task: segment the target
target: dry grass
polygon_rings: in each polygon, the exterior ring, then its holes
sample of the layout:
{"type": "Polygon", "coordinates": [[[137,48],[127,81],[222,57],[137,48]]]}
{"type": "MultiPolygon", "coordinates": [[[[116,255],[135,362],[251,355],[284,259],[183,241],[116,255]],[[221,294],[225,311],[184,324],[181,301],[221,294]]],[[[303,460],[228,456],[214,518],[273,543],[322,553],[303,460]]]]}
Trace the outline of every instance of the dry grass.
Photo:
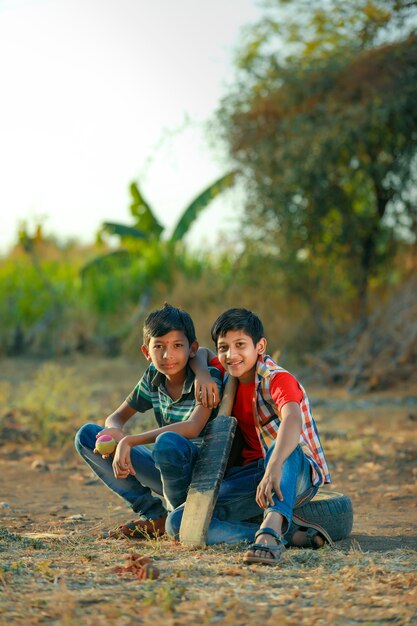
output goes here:
{"type": "Polygon", "coordinates": [[[153,622],[167,624],[241,624],[256,623],[275,624],[279,622],[289,624],[412,624],[414,619],[417,597],[417,552],[404,549],[385,552],[364,553],[356,545],[347,550],[332,551],[329,547],[319,552],[290,549],[280,568],[245,567],[240,564],[243,546],[210,548],[203,552],[194,552],[165,540],[136,542],[135,551],[152,557],[162,572],[159,579],[140,582],[127,574],[122,576],[113,573],[114,566],[123,563],[129,550],[133,549],[127,541],[93,540],[87,523],[82,529],[66,529],[66,535],[46,536],[35,539],[19,538],[12,535],[2,537],[3,561],[1,568],[2,601],[0,619],[15,624],[57,623],[62,624],[149,624],[153,622]]]}

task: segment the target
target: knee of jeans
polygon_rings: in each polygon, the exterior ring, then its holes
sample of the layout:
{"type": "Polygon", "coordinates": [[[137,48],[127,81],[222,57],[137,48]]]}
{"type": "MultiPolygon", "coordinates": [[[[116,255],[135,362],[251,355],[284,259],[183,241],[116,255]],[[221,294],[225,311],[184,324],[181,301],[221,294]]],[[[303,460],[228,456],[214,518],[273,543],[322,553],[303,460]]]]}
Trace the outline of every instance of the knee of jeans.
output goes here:
{"type": "Polygon", "coordinates": [[[179,534],[183,512],[183,509],[177,509],[168,514],[165,524],[165,530],[168,536],[172,539],[179,541],[179,534]]]}
{"type": "Polygon", "coordinates": [[[101,428],[97,424],[89,423],[81,427],[76,434],[74,439],[74,443],[75,447],[78,452],[83,448],[91,448],[96,438],[96,434],[101,428]]]}
{"type": "Polygon", "coordinates": [[[215,512],[215,516],[217,520],[223,521],[227,520],[229,516],[228,517],[228,512],[226,507],[225,507],[219,506],[221,507],[216,507],[215,512]]]}
{"type": "MultiPolygon", "coordinates": [[[[292,462],[297,459],[301,459],[303,455],[302,449],[300,445],[298,444],[291,454],[286,459],[285,463],[290,462],[292,462]]],[[[268,450],[266,456],[264,460],[265,467],[266,467],[270,459],[275,447],[275,441],[274,441],[268,450]]]]}
{"type": "Polygon", "coordinates": [[[160,463],[176,461],[179,459],[183,460],[185,456],[189,456],[190,447],[187,440],[181,435],[177,433],[168,431],[161,434],[156,438],[153,450],[153,456],[156,462],[160,463]]]}

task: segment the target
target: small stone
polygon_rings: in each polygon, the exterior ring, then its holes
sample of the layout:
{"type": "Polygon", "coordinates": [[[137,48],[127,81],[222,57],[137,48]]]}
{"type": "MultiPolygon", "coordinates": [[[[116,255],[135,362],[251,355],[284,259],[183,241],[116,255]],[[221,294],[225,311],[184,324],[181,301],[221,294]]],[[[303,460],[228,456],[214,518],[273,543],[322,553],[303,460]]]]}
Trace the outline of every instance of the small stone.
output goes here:
{"type": "Polygon", "coordinates": [[[38,459],[34,461],[33,461],[31,465],[31,469],[34,470],[42,471],[46,472],[49,471],[49,467],[47,463],[43,460],[42,459],[38,459]]]}
{"type": "Polygon", "coordinates": [[[11,506],[7,503],[9,502],[3,501],[1,502],[0,503],[0,508],[7,509],[11,509],[11,506]]]}

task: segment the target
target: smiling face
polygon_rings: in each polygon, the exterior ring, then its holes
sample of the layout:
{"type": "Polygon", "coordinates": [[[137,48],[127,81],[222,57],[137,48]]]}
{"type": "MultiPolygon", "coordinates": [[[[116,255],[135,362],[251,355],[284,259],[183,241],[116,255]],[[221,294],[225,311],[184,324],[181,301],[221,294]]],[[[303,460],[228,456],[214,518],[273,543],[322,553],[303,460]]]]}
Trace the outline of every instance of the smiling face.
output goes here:
{"type": "Polygon", "coordinates": [[[255,344],[250,336],[246,334],[243,330],[231,330],[218,338],[217,345],[218,358],[225,369],[229,374],[239,379],[240,382],[247,383],[254,381],[254,377],[257,360],[259,355],[264,353],[266,348],[266,339],[262,338],[255,344]]]}
{"type": "Polygon", "coordinates": [[[180,384],[185,381],[186,373],[186,367],[190,356],[194,356],[198,348],[198,343],[195,341],[190,345],[184,332],[179,330],[173,330],[160,337],[151,337],[148,346],[142,345],[142,351],[146,358],[151,361],[158,371],[165,375],[169,381],[180,384]]]}

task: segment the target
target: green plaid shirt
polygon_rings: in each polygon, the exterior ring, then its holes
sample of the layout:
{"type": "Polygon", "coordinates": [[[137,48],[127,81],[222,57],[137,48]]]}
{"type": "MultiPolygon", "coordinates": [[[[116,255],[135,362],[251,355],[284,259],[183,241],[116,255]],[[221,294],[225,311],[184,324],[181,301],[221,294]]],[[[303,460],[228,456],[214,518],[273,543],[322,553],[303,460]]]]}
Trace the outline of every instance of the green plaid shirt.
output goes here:
{"type": "MultiPolygon", "coordinates": [[[[160,427],[170,424],[188,420],[196,405],[194,394],[194,384],[195,376],[191,369],[187,365],[187,372],[181,396],[175,401],[171,398],[166,389],[165,384],[165,376],[158,371],[152,363],[147,369],[138,383],[126,399],[127,404],[137,411],[142,413],[152,408],[157,422],[160,427]]],[[[217,383],[221,394],[222,387],[222,375],[219,370],[213,367],[209,367],[210,374],[217,383]]],[[[214,411],[211,416],[215,416],[214,411]]]]}

